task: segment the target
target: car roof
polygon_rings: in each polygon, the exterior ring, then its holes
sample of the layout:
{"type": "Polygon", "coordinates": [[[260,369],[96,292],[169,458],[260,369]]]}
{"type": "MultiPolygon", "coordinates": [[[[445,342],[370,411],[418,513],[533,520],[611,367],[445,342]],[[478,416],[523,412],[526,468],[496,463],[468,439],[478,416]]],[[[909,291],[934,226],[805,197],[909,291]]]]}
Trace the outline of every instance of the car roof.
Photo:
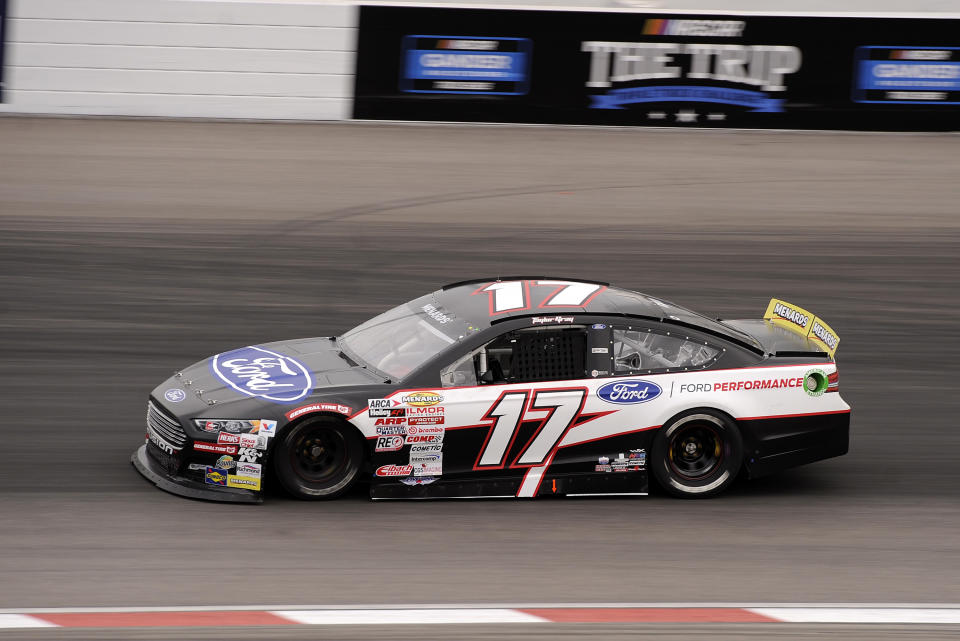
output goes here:
{"type": "Polygon", "coordinates": [[[649,295],[613,286],[605,282],[568,278],[537,276],[509,276],[456,282],[445,286],[429,295],[435,307],[450,313],[473,325],[487,327],[511,318],[565,314],[584,314],[640,317],[685,326],[699,328],[709,333],[722,336],[755,349],[759,348],[759,343],[751,336],[708,317],[668,301],[649,295]],[[524,296],[524,304],[513,309],[498,312],[494,308],[495,284],[520,282],[524,296]],[[584,297],[580,305],[564,305],[548,304],[566,287],[573,288],[579,285],[577,296],[582,293],[584,297]]]}

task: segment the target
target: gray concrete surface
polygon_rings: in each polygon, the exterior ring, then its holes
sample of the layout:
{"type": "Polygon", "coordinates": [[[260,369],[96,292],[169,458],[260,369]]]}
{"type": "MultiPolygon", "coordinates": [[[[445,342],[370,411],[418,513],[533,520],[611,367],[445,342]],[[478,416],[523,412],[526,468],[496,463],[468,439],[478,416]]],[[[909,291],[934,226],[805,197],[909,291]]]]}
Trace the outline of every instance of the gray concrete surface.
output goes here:
{"type": "MultiPolygon", "coordinates": [[[[434,126],[284,125],[2,118],[0,126],[4,164],[0,176],[0,409],[4,454],[0,478],[0,607],[147,605],[649,601],[960,603],[957,396],[958,171],[959,137],[434,126]],[[360,491],[336,503],[308,505],[275,494],[262,507],[199,503],[163,494],[138,476],[127,459],[141,441],[145,394],[175,368],[229,347],[289,337],[337,333],[395,303],[462,277],[527,272],[598,278],[662,296],[724,318],[759,316],[771,295],[799,303],[826,318],[840,334],[841,393],[854,408],[850,455],[738,486],[714,501],[675,501],[659,495],[641,499],[370,503],[360,491]]],[[[763,634],[713,626],[711,638],[763,634]]],[[[815,626],[790,628],[798,639],[826,631],[815,626]]],[[[862,635],[896,637],[897,628],[867,628],[862,635]]],[[[668,629],[663,636],[700,636],[699,628],[668,629]]],[[[365,638],[366,631],[337,631],[334,638],[365,638]]],[[[368,637],[402,638],[394,631],[372,631],[368,637]]],[[[917,639],[948,631],[915,628],[917,639]]],[[[556,635],[537,626],[515,634],[556,635]]],[[[483,627],[474,638],[501,637],[483,627]]]]}

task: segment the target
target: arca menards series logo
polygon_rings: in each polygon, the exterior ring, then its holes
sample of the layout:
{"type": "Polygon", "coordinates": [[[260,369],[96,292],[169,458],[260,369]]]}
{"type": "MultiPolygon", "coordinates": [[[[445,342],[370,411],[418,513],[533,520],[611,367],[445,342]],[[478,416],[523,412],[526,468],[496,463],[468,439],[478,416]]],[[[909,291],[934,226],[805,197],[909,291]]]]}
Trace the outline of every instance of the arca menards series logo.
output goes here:
{"type": "MultiPolygon", "coordinates": [[[[741,21],[648,19],[640,35],[652,41],[640,42],[582,41],[581,51],[590,55],[589,76],[584,86],[591,89],[610,88],[604,93],[590,94],[592,109],[625,109],[627,105],[644,104],[661,108],[670,103],[703,103],[739,106],[753,112],[783,112],[783,99],[770,95],[786,91],[785,77],[799,70],[802,58],[800,49],[794,46],[685,42],[660,42],[661,37],[741,37],[745,24],[741,21]]],[[[650,112],[647,117],[666,118],[662,112],[650,112]]],[[[722,113],[716,119],[724,119],[722,113]]]]}

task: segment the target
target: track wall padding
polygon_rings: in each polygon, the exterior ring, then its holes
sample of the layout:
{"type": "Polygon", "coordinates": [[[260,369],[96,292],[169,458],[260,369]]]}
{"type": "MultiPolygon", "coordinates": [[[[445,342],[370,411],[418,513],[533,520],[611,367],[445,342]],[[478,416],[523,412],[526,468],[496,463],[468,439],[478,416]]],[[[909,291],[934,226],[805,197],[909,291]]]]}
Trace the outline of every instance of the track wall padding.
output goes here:
{"type": "Polygon", "coordinates": [[[337,120],[348,117],[352,100],[357,7],[333,3],[202,0],[9,0],[7,8],[3,105],[0,112],[93,115],[337,120]]]}

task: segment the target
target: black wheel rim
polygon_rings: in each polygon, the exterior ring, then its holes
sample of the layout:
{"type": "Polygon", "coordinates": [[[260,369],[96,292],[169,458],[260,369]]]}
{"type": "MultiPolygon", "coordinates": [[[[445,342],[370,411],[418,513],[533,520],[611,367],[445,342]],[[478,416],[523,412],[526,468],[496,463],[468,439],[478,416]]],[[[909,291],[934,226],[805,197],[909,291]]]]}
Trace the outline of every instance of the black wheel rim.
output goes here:
{"type": "Polygon", "coordinates": [[[328,428],[308,429],[296,437],[291,453],[291,467],[301,479],[311,484],[321,484],[339,478],[349,468],[349,454],[346,440],[339,431],[328,428]]]}
{"type": "Polygon", "coordinates": [[[723,440],[720,434],[714,426],[704,423],[691,423],[680,428],[672,435],[669,445],[669,460],[672,471],[680,477],[690,480],[698,480],[709,476],[720,468],[724,453],[723,440]]]}

